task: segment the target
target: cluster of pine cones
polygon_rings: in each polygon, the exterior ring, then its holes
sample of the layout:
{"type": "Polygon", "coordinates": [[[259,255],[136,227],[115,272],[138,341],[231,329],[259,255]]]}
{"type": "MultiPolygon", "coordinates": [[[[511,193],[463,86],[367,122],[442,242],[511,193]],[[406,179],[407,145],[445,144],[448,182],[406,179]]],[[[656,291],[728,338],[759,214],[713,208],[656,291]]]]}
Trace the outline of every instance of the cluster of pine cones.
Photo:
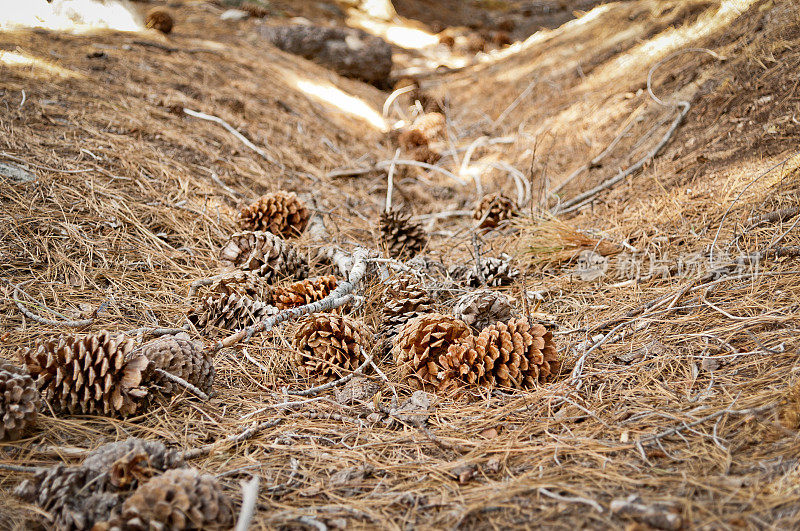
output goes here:
{"type": "Polygon", "coordinates": [[[184,530],[193,529],[230,529],[234,518],[233,502],[222,490],[215,477],[186,466],[180,453],[167,448],[160,442],[131,438],[124,441],[106,444],[91,452],[79,466],[57,465],[39,470],[33,478],[22,483],[15,489],[15,494],[27,502],[37,504],[45,513],[49,528],[69,530],[92,529],[96,531],[134,531],[160,529],[184,530]]]}

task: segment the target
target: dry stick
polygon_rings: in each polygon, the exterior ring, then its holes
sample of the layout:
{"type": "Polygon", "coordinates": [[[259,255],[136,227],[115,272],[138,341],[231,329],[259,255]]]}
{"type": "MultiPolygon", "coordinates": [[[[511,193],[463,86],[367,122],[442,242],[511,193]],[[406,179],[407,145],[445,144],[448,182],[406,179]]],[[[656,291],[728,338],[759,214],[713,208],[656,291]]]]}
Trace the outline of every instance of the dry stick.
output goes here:
{"type": "Polygon", "coordinates": [[[358,248],[353,252],[352,259],[353,259],[348,281],[341,281],[335,290],[322,300],[295,308],[284,310],[252,326],[243,329],[210,346],[209,350],[216,353],[223,348],[227,348],[249,338],[258,333],[269,331],[277,324],[309,314],[341,307],[353,299],[352,293],[356,286],[361,280],[366,272],[366,261],[370,252],[364,248],[358,248]]]}
{"type": "Polygon", "coordinates": [[[250,480],[241,482],[242,496],[243,500],[241,505],[240,514],[235,527],[235,531],[246,531],[249,527],[255,512],[258,499],[260,478],[255,474],[250,480]]]}
{"type": "Polygon", "coordinates": [[[539,493],[549,497],[560,501],[569,502],[582,503],[588,505],[592,507],[600,513],[603,513],[604,509],[598,502],[586,498],[578,497],[569,497],[557,494],[550,491],[544,488],[538,488],[539,493]]]}
{"type": "Polygon", "coordinates": [[[76,174],[89,172],[95,170],[92,168],[87,169],[71,170],[63,170],[41,165],[35,164],[5,152],[0,152],[0,156],[7,158],[16,162],[30,166],[41,170],[61,173],[68,174],[76,174]]]}
{"type": "MultiPolygon", "coordinates": [[[[22,291],[20,285],[11,284],[14,288],[12,298],[17,307],[24,315],[38,323],[50,326],[62,326],[72,328],[81,328],[92,325],[97,319],[93,318],[82,320],[70,320],[66,319],[61,321],[47,319],[35,314],[25,307],[19,298],[22,291]]],[[[49,311],[54,314],[59,315],[59,313],[42,304],[36,304],[44,309],[49,311]]],[[[29,294],[28,297],[32,298],[29,294]]]]}
{"type": "Polygon", "coordinates": [[[238,434],[229,436],[220,441],[216,441],[194,449],[182,452],[181,456],[183,460],[189,460],[207,455],[219,444],[226,443],[237,443],[247,440],[251,438],[261,431],[276,426],[285,420],[281,418],[275,419],[261,423],[244,430],[238,434]]]}
{"type": "Polygon", "coordinates": [[[640,169],[656,156],[669,142],[690,109],[692,105],[684,101],[677,104],[681,109],[678,115],[673,121],[672,125],[662,138],[659,143],[636,163],[620,173],[588,191],[581,194],[572,199],[561,204],[558,209],[554,209],[553,214],[565,214],[573,211],[580,207],[580,203],[595,196],[599,193],[611,187],[640,169]]]}
{"type": "Polygon", "coordinates": [[[393,190],[394,186],[394,182],[393,178],[396,167],[395,161],[399,158],[400,150],[399,147],[395,153],[392,163],[390,166],[387,179],[387,187],[385,211],[388,215],[391,211],[393,190]]]}
{"type": "Polygon", "coordinates": [[[203,401],[209,400],[209,396],[198,388],[192,384],[181,378],[160,368],[156,368],[155,370],[158,374],[190,391],[203,401]]]}
{"type": "Polygon", "coordinates": [[[224,120],[218,117],[192,110],[187,108],[183,108],[184,113],[197,118],[216,123],[222,126],[244,144],[269,162],[280,166],[281,165],[268,154],[263,150],[254,144],[243,135],[224,120]]]}
{"type": "Polygon", "coordinates": [[[768,213],[764,215],[751,217],[744,224],[748,227],[744,230],[750,230],[761,224],[768,223],[774,223],[780,221],[784,221],[799,214],[800,214],[800,207],[790,207],[768,213]]]}
{"type": "Polygon", "coordinates": [[[429,170],[436,171],[450,178],[462,186],[466,186],[468,183],[451,172],[441,167],[426,163],[412,160],[399,159],[397,160],[387,160],[379,162],[375,165],[375,169],[384,169],[392,164],[408,165],[421,167],[429,170]]]}
{"type": "Polygon", "coordinates": [[[371,354],[355,371],[337,380],[301,391],[292,392],[291,390],[286,393],[295,396],[307,396],[316,394],[346,383],[355,377],[361,375],[367,366],[373,363],[373,357],[371,354]]]}
{"type": "MultiPolygon", "coordinates": [[[[386,120],[391,106],[398,97],[405,93],[410,92],[415,89],[415,85],[411,85],[396,90],[388,97],[384,103],[382,110],[382,116],[384,120],[386,120]]],[[[401,112],[403,118],[406,119],[407,117],[401,112]]]]}

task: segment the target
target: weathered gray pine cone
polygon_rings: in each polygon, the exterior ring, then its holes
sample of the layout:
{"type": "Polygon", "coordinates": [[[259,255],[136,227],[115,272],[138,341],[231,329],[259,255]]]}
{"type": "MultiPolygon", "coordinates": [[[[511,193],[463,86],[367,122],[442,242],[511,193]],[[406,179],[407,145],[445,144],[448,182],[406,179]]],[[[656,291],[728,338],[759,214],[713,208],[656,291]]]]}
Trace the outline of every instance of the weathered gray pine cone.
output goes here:
{"type": "Polygon", "coordinates": [[[503,254],[498,257],[481,257],[480,262],[480,267],[481,275],[478,274],[476,267],[458,266],[454,266],[449,269],[448,273],[453,279],[461,282],[471,287],[480,287],[484,285],[492,287],[507,286],[511,285],[519,277],[519,270],[512,265],[511,258],[507,255],[503,254]],[[479,276],[483,276],[484,283],[483,285],[479,276]]]}
{"type": "MultiPolygon", "coordinates": [[[[211,393],[215,374],[212,355],[204,351],[204,345],[202,341],[192,341],[187,332],[178,334],[163,336],[148,342],[141,347],[141,351],[151,363],[153,367],[172,374],[194,385],[206,393],[211,393]]],[[[161,374],[154,372],[148,382],[158,385],[164,393],[171,394],[184,390],[161,374]]]]}
{"type": "Polygon", "coordinates": [[[494,323],[507,321],[513,316],[514,312],[510,299],[504,294],[497,291],[482,289],[468,292],[460,298],[453,309],[454,316],[462,320],[475,330],[479,331],[494,323]]]}
{"type": "Polygon", "coordinates": [[[379,221],[379,229],[382,243],[386,248],[390,257],[402,260],[412,258],[421,252],[427,244],[428,239],[421,225],[410,221],[410,216],[395,211],[390,213],[381,213],[379,221]]]}
{"type": "Polygon", "coordinates": [[[189,321],[200,330],[207,332],[214,333],[213,328],[231,332],[245,328],[258,322],[264,318],[277,313],[277,308],[260,301],[253,300],[246,296],[232,293],[227,295],[222,294],[212,295],[202,300],[200,304],[190,310],[188,314],[189,321]]]}
{"type": "Polygon", "coordinates": [[[0,441],[13,441],[19,439],[27,427],[34,423],[41,403],[39,392],[32,378],[25,369],[0,359],[0,441]]]}
{"type": "Polygon", "coordinates": [[[262,277],[269,283],[282,279],[293,279],[302,280],[308,276],[308,263],[291,244],[270,232],[260,231],[244,231],[232,235],[228,241],[222,248],[219,255],[220,263],[225,267],[234,267],[246,271],[254,271],[262,277]]]}
{"type": "Polygon", "coordinates": [[[142,482],[157,474],[172,468],[183,466],[181,455],[177,451],[168,449],[159,442],[133,438],[122,441],[106,444],[91,452],[80,466],[58,465],[40,470],[33,479],[23,481],[15,490],[15,495],[37,506],[47,513],[46,519],[52,528],[62,530],[87,530],[113,517],[121,509],[126,493],[132,492],[142,482]]]}

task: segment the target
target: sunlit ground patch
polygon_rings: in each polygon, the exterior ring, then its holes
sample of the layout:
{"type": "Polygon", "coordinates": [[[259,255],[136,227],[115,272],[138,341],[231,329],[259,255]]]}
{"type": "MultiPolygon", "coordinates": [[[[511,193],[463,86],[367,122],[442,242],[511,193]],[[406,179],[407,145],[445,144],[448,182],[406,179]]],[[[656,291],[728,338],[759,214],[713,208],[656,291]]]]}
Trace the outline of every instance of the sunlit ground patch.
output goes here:
{"type": "Polygon", "coordinates": [[[80,33],[100,29],[107,29],[123,31],[138,31],[144,29],[137,14],[123,2],[115,0],[55,0],[51,3],[41,0],[0,0],[0,29],[8,29],[24,27],[31,27],[80,33]]]}

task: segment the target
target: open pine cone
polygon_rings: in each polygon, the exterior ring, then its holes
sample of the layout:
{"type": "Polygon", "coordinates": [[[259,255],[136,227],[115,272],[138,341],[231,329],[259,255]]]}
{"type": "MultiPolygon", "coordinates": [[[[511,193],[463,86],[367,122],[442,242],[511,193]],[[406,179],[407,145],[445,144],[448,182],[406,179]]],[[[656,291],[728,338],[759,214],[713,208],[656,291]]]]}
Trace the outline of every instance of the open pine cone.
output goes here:
{"type": "Polygon", "coordinates": [[[476,205],[474,211],[473,216],[477,223],[479,228],[483,228],[487,229],[497,227],[501,222],[512,218],[515,211],[515,203],[509,198],[500,193],[493,193],[484,196],[476,205]]]}
{"type": "Polygon", "coordinates": [[[512,317],[514,312],[510,299],[502,293],[495,291],[482,289],[469,292],[461,297],[456,304],[453,310],[454,315],[478,331],[494,323],[507,321],[512,317]]]}
{"type": "Polygon", "coordinates": [[[233,293],[228,295],[220,294],[212,295],[202,300],[200,304],[189,311],[188,316],[189,321],[200,330],[207,331],[212,327],[228,331],[236,331],[252,325],[264,318],[277,313],[276,308],[263,302],[253,300],[246,296],[233,293]]]}
{"type": "Polygon", "coordinates": [[[333,275],[328,275],[300,281],[285,287],[277,287],[273,289],[272,296],[272,303],[280,310],[297,307],[324,299],[327,296],[338,286],[338,279],[333,275]]]}
{"type": "Polygon", "coordinates": [[[284,278],[305,279],[308,274],[308,266],[307,262],[292,245],[269,232],[261,231],[244,231],[232,235],[227,243],[222,247],[219,257],[221,264],[226,267],[235,267],[245,271],[254,271],[269,282],[284,278]]]}
{"type": "Polygon", "coordinates": [[[396,211],[389,213],[380,213],[379,226],[382,244],[386,247],[390,257],[400,259],[412,258],[421,252],[427,243],[427,237],[421,225],[410,221],[410,217],[396,211]]]}
{"type": "MultiPolygon", "coordinates": [[[[206,393],[210,393],[213,385],[214,375],[214,368],[212,356],[204,352],[204,346],[202,341],[192,341],[187,333],[178,333],[180,334],[162,336],[143,345],[140,350],[151,363],[153,367],[172,374],[194,385],[206,393]]],[[[171,394],[184,390],[161,374],[154,373],[149,382],[159,385],[164,393],[171,394]]]]}
{"type": "Polygon", "coordinates": [[[480,262],[480,271],[483,278],[483,284],[475,267],[459,266],[453,266],[447,271],[450,277],[471,287],[479,287],[483,285],[493,287],[508,286],[512,284],[519,275],[519,270],[512,265],[510,256],[501,253],[500,257],[481,257],[480,262]]]}
{"type": "Polygon", "coordinates": [[[140,486],[123,504],[121,515],[105,525],[102,529],[125,531],[154,530],[229,529],[233,523],[234,514],[232,500],[225,494],[214,476],[201,473],[195,469],[188,468],[169,470],[162,475],[151,479],[140,486]]]}
{"type": "Polygon", "coordinates": [[[417,277],[409,273],[400,273],[388,282],[382,297],[382,326],[384,335],[390,338],[395,336],[406,323],[415,317],[432,312],[434,308],[434,302],[428,291],[417,277]]]}
{"type": "Polygon", "coordinates": [[[91,452],[80,466],[59,465],[39,470],[33,478],[23,481],[13,492],[29,503],[33,503],[47,513],[48,527],[61,530],[82,530],[91,529],[112,517],[121,508],[126,493],[133,491],[140,483],[166,470],[184,465],[180,454],[158,442],[133,438],[123,441],[106,444],[91,452]]]}
{"type": "Polygon", "coordinates": [[[234,293],[241,295],[246,295],[252,299],[265,301],[269,300],[271,291],[269,285],[257,273],[250,271],[235,270],[219,275],[208,288],[208,291],[212,293],[219,293],[227,295],[234,293]]]}
{"type": "Polygon", "coordinates": [[[23,351],[21,357],[29,372],[36,380],[36,384],[44,399],[54,411],[64,411],[74,414],[98,414],[114,416],[125,416],[135,413],[142,404],[148,392],[141,384],[149,365],[147,358],[142,353],[133,353],[134,341],[123,335],[103,331],[85,336],[75,335],[63,335],[51,340],[47,340],[23,351]]]}
{"type": "Polygon", "coordinates": [[[239,223],[244,230],[267,231],[283,238],[299,236],[305,229],[310,218],[310,214],[303,201],[293,192],[279,191],[262,196],[254,203],[241,209],[239,223]]]}
{"type": "Polygon", "coordinates": [[[531,388],[547,380],[558,372],[560,365],[551,332],[547,331],[542,325],[536,324],[532,326],[525,319],[512,319],[505,323],[496,323],[486,328],[477,336],[471,335],[449,347],[446,353],[439,356],[439,363],[443,369],[438,375],[440,389],[467,385],[477,385],[485,387],[531,388]]]}
{"type": "Polygon", "coordinates": [[[304,319],[296,333],[293,344],[295,351],[293,361],[299,372],[304,376],[321,380],[334,380],[357,368],[366,358],[372,345],[373,333],[368,326],[352,318],[333,314],[315,314],[304,319]]]}
{"type": "Polygon", "coordinates": [[[40,404],[40,396],[33,379],[25,369],[0,359],[0,441],[13,441],[19,439],[26,428],[35,422],[40,404]]]}
{"type": "Polygon", "coordinates": [[[406,379],[411,386],[417,389],[439,385],[438,375],[442,368],[439,363],[440,357],[446,354],[450,346],[457,343],[471,334],[469,327],[462,321],[451,316],[435,313],[431,313],[411,319],[400,331],[396,339],[392,352],[395,363],[399,366],[401,376],[406,379]]]}

